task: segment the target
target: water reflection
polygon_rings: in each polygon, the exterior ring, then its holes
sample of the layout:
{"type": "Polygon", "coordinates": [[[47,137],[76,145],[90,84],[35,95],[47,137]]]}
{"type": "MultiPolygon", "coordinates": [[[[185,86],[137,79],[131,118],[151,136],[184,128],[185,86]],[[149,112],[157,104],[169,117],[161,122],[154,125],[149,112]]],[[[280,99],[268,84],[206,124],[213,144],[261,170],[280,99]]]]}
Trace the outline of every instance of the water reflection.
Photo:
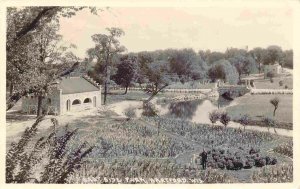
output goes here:
{"type": "Polygon", "coordinates": [[[204,101],[186,101],[184,102],[172,102],[169,106],[168,108],[169,112],[167,114],[167,116],[169,116],[184,119],[192,119],[195,115],[195,111],[196,113],[197,107],[204,101]]]}
{"type": "MultiPolygon", "coordinates": [[[[163,107],[164,111],[161,112],[166,112],[165,114],[160,114],[165,116],[179,118],[184,120],[188,120],[201,123],[210,123],[209,116],[208,118],[208,113],[212,111],[217,109],[221,110],[230,105],[232,102],[221,97],[217,100],[212,100],[206,99],[202,100],[198,100],[179,102],[174,102],[169,104],[168,107],[167,111],[163,107]]],[[[162,108],[162,106],[159,107],[162,108]]]]}
{"type": "MultiPolygon", "coordinates": [[[[158,111],[159,115],[164,116],[176,118],[183,120],[187,120],[199,123],[210,123],[208,115],[210,111],[217,110],[223,110],[227,107],[236,103],[235,101],[229,101],[221,97],[218,99],[210,99],[196,100],[180,102],[173,102],[169,103],[161,104],[154,103],[155,107],[158,111]]],[[[111,107],[114,111],[120,115],[124,116],[125,109],[131,106],[136,108],[137,117],[140,117],[142,112],[142,101],[121,101],[123,102],[116,103],[111,107]]]]}

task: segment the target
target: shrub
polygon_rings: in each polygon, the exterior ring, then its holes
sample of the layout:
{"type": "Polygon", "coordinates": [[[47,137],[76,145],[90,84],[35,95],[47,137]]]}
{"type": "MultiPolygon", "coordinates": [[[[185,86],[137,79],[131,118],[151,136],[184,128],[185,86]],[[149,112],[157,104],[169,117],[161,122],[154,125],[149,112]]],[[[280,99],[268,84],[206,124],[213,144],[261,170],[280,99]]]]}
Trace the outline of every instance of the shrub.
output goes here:
{"type": "Polygon", "coordinates": [[[240,160],[235,160],[233,161],[234,169],[235,170],[239,170],[243,168],[244,166],[242,161],[240,160]]]}
{"type": "Polygon", "coordinates": [[[283,81],[281,79],[279,82],[279,86],[283,86],[283,81]]]}
{"type": "Polygon", "coordinates": [[[135,118],[136,116],[135,108],[130,106],[131,107],[126,108],[124,111],[125,116],[129,119],[135,118]]]}
{"type": "Polygon", "coordinates": [[[291,164],[281,164],[283,165],[278,165],[268,166],[261,169],[257,171],[253,172],[252,177],[252,181],[258,183],[282,183],[293,182],[293,165],[291,164]]]}
{"type": "Polygon", "coordinates": [[[209,113],[209,118],[213,126],[215,124],[218,119],[219,121],[220,115],[220,113],[216,110],[213,111],[209,113]]]}
{"type": "Polygon", "coordinates": [[[246,127],[249,123],[250,123],[251,119],[249,115],[247,114],[246,114],[241,117],[240,118],[239,120],[238,120],[240,124],[244,126],[244,132],[246,127]]]}
{"type": "Polygon", "coordinates": [[[142,115],[145,116],[149,117],[153,117],[158,115],[158,110],[156,110],[155,105],[150,102],[143,102],[143,110],[142,115]]]}
{"type": "Polygon", "coordinates": [[[251,160],[246,160],[245,163],[244,167],[242,168],[247,169],[251,169],[255,164],[255,162],[251,160]]]}
{"type": "Polygon", "coordinates": [[[222,114],[221,112],[220,121],[226,128],[231,119],[230,116],[226,113],[228,112],[223,112],[222,114]]]}
{"type": "Polygon", "coordinates": [[[276,128],[276,124],[274,119],[268,117],[264,117],[262,120],[267,127],[269,132],[270,127],[273,127],[276,134],[275,126],[276,128]]]}
{"type": "Polygon", "coordinates": [[[255,166],[258,167],[262,167],[266,165],[266,159],[261,157],[257,157],[256,159],[255,157],[255,166]]]}
{"type": "Polygon", "coordinates": [[[43,117],[39,117],[31,127],[26,129],[18,143],[12,143],[6,157],[6,183],[24,183],[28,182],[41,183],[65,183],[67,179],[75,170],[81,166],[82,159],[88,155],[92,151],[93,147],[87,147],[86,143],[81,144],[80,146],[73,149],[68,149],[67,145],[77,132],[77,130],[67,131],[67,126],[64,133],[59,136],[56,130],[58,123],[56,119],[52,118],[51,120],[53,124],[54,128],[53,132],[47,137],[42,137],[35,142],[34,143],[33,139],[37,132],[37,126],[43,119],[43,117]],[[30,142],[34,144],[33,149],[30,148],[30,142]]]}

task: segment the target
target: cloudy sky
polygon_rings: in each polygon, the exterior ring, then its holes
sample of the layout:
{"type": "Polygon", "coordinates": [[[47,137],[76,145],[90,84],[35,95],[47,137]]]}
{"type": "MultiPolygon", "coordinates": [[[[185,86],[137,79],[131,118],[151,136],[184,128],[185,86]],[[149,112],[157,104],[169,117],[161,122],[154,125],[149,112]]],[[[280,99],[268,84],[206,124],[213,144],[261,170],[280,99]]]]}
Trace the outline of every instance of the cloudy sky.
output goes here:
{"type": "Polygon", "coordinates": [[[243,48],[247,46],[251,49],[258,46],[265,47],[275,44],[280,46],[284,49],[292,49],[293,13],[292,8],[288,6],[274,7],[197,7],[178,8],[174,7],[154,7],[150,8],[132,7],[113,7],[97,15],[93,15],[87,10],[79,12],[75,17],[61,19],[61,29],[60,33],[64,36],[64,41],[73,43],[78,46],[74,52],[81,58],[85,57],[86,50],[94,46],[90,36],[99,33],[107,33],[104,28],[111,27],[120,27],[125,31],[125,35],[120,40],[121,44],[125,46],[129,52],[133,52],[171,48],[192,48],[197,51],[200,49],[209,49],[219,51],[224,51],[228,47],[243,48]]]}

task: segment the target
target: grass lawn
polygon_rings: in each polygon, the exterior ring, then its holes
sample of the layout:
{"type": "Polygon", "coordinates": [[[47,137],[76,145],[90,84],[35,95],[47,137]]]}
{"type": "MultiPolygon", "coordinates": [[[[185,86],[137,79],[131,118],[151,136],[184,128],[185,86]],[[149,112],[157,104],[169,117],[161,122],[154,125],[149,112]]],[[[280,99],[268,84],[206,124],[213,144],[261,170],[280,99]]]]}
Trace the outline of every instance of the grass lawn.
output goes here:
{"type": "Polygon", "coordinates": [[[272,98],[277,97],[280,99],[279,106],[276,112],[275,119],[276,120],[280,122],[284,122],[291,123],[293,122],[293,96],[291,95],[251,95],[249,94],[235,99],[236,103],[235,102],[236,105],[226,108],[226,110],[233,118],[237,118],[241,115],[246,114],[250,115],[253,119],[257,119],[257,120],[261,119],[262,116],[268,116],[272,117],[273,115],[274,106],[269,102],[272,98]]]}
{"type": "Polygon", "coordinates": [[[285,89],[285,85],[286,87],[287,85],[288,89],[293,89],[293,78],[291,77],[279,78],[281,77],[276,77],[274,78],[273,79],[273,83],[270,82],[270,79],[265,79],[255,80],[254,84],[257,89],[285,89]],[[279,85],[279,81],[283,81],[283,85],[281,86],[279,85]]]}

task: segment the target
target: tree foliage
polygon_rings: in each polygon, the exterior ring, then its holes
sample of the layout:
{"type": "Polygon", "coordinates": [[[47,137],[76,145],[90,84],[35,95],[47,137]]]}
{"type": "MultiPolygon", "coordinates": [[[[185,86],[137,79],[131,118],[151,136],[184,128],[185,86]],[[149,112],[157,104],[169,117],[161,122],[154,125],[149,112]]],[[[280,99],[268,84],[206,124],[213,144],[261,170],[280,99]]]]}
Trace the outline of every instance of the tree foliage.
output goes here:
{"type": "Polygon", "coordinates": [[[126,94],[129,86],[134,80],[136,77],[137,73],[137,58],[133,56],[131,57],[127,55],[127,56],[122,57],[119,64],[117,66],[117,71],[113,78],[116,83],[117,84],[123,86],[121,87],[125,87],[125,91],[124,94],[126,94]]]}
{"type": "Polygon", "coordinates": [[[106,103],[106,99],[108,90],[108,85],[111,79],[112,73],[117,61],[115,60],[117,55],[122,52],[125,51],[125,47],[120,44],[119,39],[119,38],[125,34],[125,33],[122,29],[113,27],[111,28],[107,28],[108,34],[94,34],[92,37],[93,42],[95,43],[95,47],[93,48],[88,49],[87,53],[89,57],[89,61],[97,60],[96,61],[95,71],[97,73],[94,75],[99,75],[99,77],[101,77],[104,84],[104,104],[106,103]]]}
{"type": "MultiPolygon", "coordinates": [[[[23,96],[27,95],[34,92],[37,93],[41,90],[41,86],[35,83],[40,81],[32,79],[40,76],[39,69],[36,67],[38,62],[41,62],[42,58],[52,59],[52,61],[62,57],[54,51],[49,56],[45,58],[46,54],[46,50],[42,51],[40,49],[45,49],[45,45],[48,45],[48,48],[51,49],[49,43],[55,44],[52,39],[48,41],[44,39],[50,39],[54,37],[56,42],[59,38],[56,33],[60,17],[70,17],[76,14],[76,12],[85,8],[86,7],[67,7],[49,6],[39,7],[24,7],[20,8],[12,7],[7,7],[7,18],[6,22],[7,26],[6,46],[7,66],[7,85],[10,86],[10,94],[7,101],[7,110],[13,107],[16,102],[23,96]],[[53,28],[50,26],[56,26],[53,28]],[[51,30],[48,31],[49,27],[51,30]]],[[[55,67],[60,69],[60,72],[62,72],[61,68],[67,68],[72,71],[78,64],[73,62],[66,66],[61,66],[56,62],[55,67]]],[[[60,61],[65,63],[69,58],[74,56],[70,54],[60,61]]],[[[98,9],[90,7],[91,12],[96,13],[98,9]]],[[[56,78],[54,76],[51,82],[53,82],[56,78]]]]}

